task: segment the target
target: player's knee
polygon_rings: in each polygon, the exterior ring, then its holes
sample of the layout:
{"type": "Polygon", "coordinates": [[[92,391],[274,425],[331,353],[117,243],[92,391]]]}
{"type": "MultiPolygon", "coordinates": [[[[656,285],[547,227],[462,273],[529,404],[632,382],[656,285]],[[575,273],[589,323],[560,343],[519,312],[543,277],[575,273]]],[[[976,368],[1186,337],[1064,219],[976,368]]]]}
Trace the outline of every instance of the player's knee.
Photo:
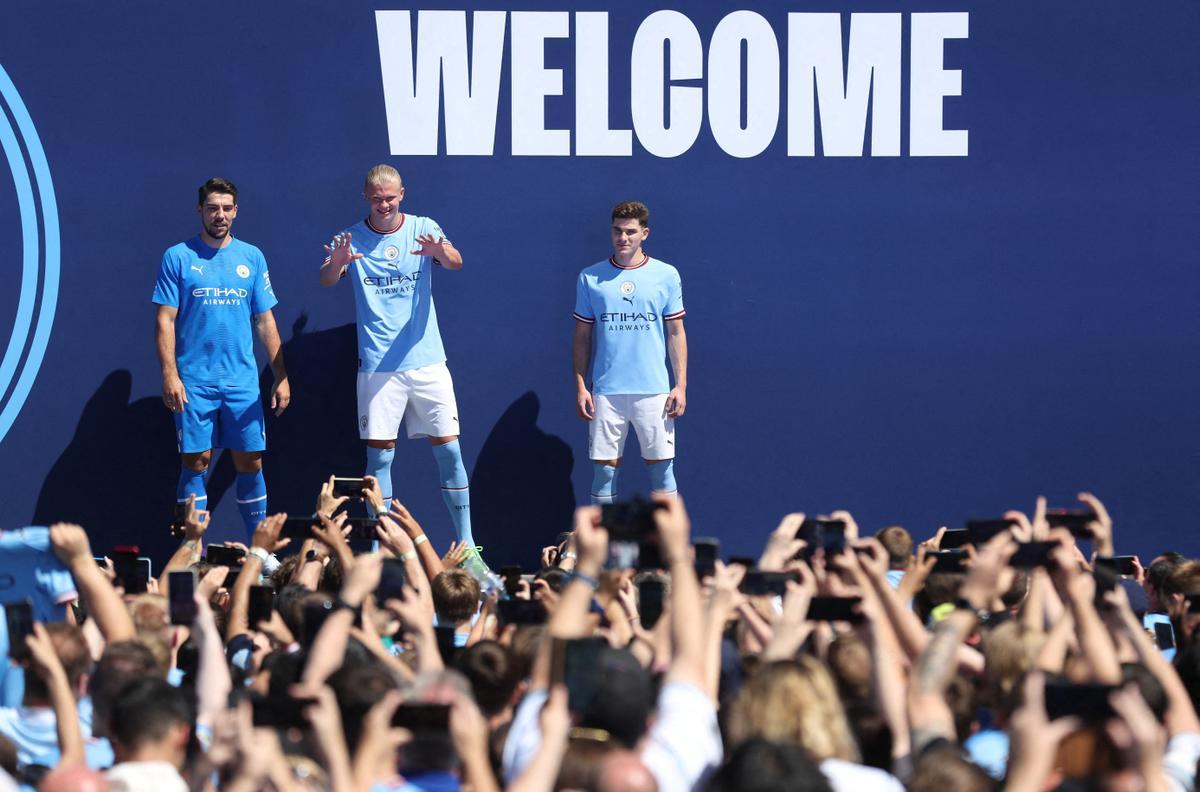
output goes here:
{"type": "Polygon", "coordinates": [[[594,465],[600,465],[612,467],[620,467],[621,463],[621,459],[599,459],[595,460],[591,460],[594,465]]]}
{"type": "Polygon", "coordinates": [[[394,449],[396,446],[396,440],[367,440],[367,446],[371,448],[384,449],[394,449]]]}
{"type": "Polygon", "coordinates": [[[209,468],[211,461],[211,450],[195,453],[186,453],[181,455],[182,466],[194,471],[205,471],[209,468]]]}
{"type": "Polygon", "coordinates": [[[233,461],[235,469],[238,473],[253,473],[261,470],[262,464],[262,452],[233,452],[233,461]]]}
{"type": "Polygon", "coordinates": [[[458,436],[432,437],[427,438],[432,446],[437,446],[446,445],[458,439],[458,436]]]}

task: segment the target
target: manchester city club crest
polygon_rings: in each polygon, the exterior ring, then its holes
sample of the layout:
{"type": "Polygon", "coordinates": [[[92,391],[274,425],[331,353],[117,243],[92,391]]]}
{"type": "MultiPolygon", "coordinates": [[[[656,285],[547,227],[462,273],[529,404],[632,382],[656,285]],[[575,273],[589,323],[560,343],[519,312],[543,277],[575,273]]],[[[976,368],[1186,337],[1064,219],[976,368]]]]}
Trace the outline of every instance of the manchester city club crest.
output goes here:
{"type": "Polygon", "coordinates": [[[241,264],[236,267],[236,272],[239,277],[244,278],[248,278],[250,275],[250,270],[248,266],[244,264],[241,264]]]}
{"type": "Polygon", "coordinates": [[[625,281],[620,286],[620,290],[623,296],[627,297],[632,295],[635,292],[636,288],[635,284],[631,281],[625,281]]]}
{"type": "Polygon", "coordinates": [[[384,253],[387,260],[392,261],[397,260],[400,250],[394,245],[388,245],[385,250],[384,253]]]}

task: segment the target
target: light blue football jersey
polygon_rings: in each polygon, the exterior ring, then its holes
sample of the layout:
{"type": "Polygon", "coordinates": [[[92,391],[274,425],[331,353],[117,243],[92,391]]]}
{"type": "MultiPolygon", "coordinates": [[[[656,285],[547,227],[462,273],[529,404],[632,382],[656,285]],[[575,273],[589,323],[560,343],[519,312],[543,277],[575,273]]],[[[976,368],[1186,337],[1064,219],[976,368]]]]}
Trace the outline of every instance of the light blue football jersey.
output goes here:
{"type": "Polygon", "coordinates": [[[186,384],[224,385],[228,383],[257,386],[258,372],[254,356],[252,317],[266,312],[277,304],[265,258],[258,248],[235,238],[223,248],[213,249],[197,237],[169,248],[164,254],[152,299],[155,304],[176,307],[176,360],[181,380],[186,384]]]}
{"type": "Polygon", "coordinates": [[[440,335],[431,289],[432,257],[412,254],[419,246],[415,240],[417,236],[429,234],[436,239],[445,236],[439,225],[430,218],[404,214],[399,227],[391,233],[379,233],[365,220],[345,230],[351,234],[351,251],[363,254],[363,258],[352,261],[345,276],[353,281],[356,306],[359,372],[400,372],[444,362],[446,358],[440,335]]]}
{"type": "Polygon", "coordinates": [[[577,320],[594,324],[594,352],[592,366],[592,391],[598,394],[664,394],[670,391],[666,359],[665,322],[685,316],[679,272],[673,266],[645,255],[640,262],[624,268],[610,258],[584,269],[579,276],[574,316],[577,320]]]}

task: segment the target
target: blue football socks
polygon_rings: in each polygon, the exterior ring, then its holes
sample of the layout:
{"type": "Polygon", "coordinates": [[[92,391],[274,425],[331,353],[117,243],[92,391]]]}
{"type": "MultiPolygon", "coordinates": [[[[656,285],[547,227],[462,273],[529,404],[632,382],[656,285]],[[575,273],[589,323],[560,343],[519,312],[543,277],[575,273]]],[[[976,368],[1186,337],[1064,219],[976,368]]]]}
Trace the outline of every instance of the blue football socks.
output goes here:
{"type": "Polygon", "coordinates": [[[256,526],[267,516],[267,493],[265,479],[261,470],[249,473],[238,473],[236,477],[236,494],[237,506],[243,520],[246,529],[247,535],[252,537],[256,526]]]}
{"type": "Polygon", "coordinates": [[[457,439],[446,444],[433,446],[432,450],[439,469],[443,497],[450,515],[458,541],[474,547],[475,543],[471,529],[469,487],[469,482],[462,459],[459,441],[457,439]]]}
{"type": "MultiPolygon", "coordinates": [[[[367,446],[367,465],[365,474],[375,477],[379,484],[383,498],[385,512],[389,509],[392,496],[392,478],[391,469],[395,454],[395,448],[379,448],[367,446]]],[[[371,513],[372,518],[378,516],[371,513]]],[[[368,506],[368,511],[372,510],[368,506]]]]}
{"type": "Polygon", "coordinates": [[[676,494],[677,487],[673,471],[673,459],[649,464],[647,466],[653,491],[665,494],[676,494]]]}
{"type": "Polygon", "coordinates": [[[619,470],[617,466],[598,463],[593,463],[593,478],[591,488],[591,504],[610,504],[616,502],[616,484],[619,470]]]}
{"type": "Polygon", "coordinates": [[[177,487],[177,501],[186,502],[191,495],[195,494],[196,498],[195,505],[196,509],[207,509],[207,498],[205,486],[205,477],[207,473],[207,468],[203,470],[195,470],[182,466],[177,487]]]}

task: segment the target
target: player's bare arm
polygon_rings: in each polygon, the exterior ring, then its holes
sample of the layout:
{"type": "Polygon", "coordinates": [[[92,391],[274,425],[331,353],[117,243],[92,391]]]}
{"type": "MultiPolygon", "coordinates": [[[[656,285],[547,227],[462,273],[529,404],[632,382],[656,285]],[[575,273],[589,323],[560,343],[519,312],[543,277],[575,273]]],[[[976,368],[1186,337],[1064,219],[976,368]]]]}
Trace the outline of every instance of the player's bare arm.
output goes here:
{"type": "Polygon", "coordinates": [[[592,324],[576,319],[573,343],[573,361],[574,379],[577,393],[576,398],[577,413],[580,418],[589,421],[593,419],[595,414],[595,408],[592,395],[587,388],[586,377],[590,362],[592,343],[592,324]]]}
{"type": "Polygon", "coordinates": [[[417,249],[410,251],[413,255],[431,256],[447,270],[460,270],[463,265],[463,260],[461,255],[448,239],[441,237],[435,237],[429,234],[416,236],[415,240],[418,245],[417,249]]]}
{"type": "Polygon", "coordinates": [[[177,308],[172,306],[158,305],[156,317],[156,344],[163,377],[163,400],[166,407],[173,412],[182,412],[183,406],[187,401],[186,393],[178,372],[175,354],[175,321],[177,314],[177,308]]]}
{"type": "Polygon", "coordinates": [[[682,417],[686,408],[687,364],[687,343],[683,320],[680,318],[666,321],[668,355],[670,359],[674,375],[674,386],[669,393],[666,406],[668,416],[672,418],[682,417]]]}
{"type": "Polygon", "coordinates": [[[254,317],[255,330],[267,353],[274,380],[270,405],[276,416],[280,416],[290,403],[291,399],[290,387],[283,358],[281,341],[272,311],[269,310],[254,317]]]}
{"type": "Polygon", "coordinates": [[[349,232],[337,234],[324,248],[328,255],[321,267],[319,273],[321,285],[328,287],[337,283],[344,275],[350,263],[363,257],[362,253],[353,252],[351,246],[351,236],[349,232]]]}

